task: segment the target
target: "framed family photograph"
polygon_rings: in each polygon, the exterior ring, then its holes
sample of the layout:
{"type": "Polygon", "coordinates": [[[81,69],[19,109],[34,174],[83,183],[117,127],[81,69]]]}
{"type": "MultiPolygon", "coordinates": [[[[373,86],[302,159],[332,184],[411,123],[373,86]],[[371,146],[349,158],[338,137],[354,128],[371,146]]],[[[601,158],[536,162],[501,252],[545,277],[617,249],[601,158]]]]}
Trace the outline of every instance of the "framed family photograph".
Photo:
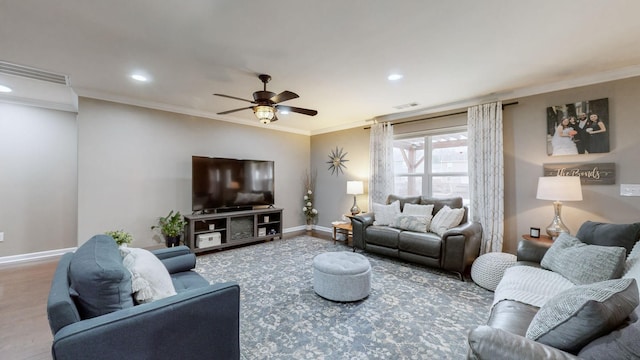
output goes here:
{"type": "Polygon", "coordinates": [[[547,130],[546,134],[547,144],[547,152],[548,156],[572,155],[609,152],[609,134],[611,127],[609,112],[608,98],[593,100],[583,101],[562,105],[551,106],[547,108],[547,130]]]}

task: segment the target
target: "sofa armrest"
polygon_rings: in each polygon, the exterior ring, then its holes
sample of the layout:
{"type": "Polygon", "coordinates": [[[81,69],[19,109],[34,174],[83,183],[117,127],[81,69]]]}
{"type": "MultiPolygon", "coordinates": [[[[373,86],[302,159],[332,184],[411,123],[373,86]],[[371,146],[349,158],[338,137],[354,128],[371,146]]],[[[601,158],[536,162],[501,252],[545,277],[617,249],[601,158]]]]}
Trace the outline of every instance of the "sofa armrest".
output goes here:
{"type": "Polygon", "coordinates": [[[239,315],[240,289],[236,283],[221,283],[186,291],[170,297],[71,324],[61,329],[54,336],[52,348],[53,359],[103,359],[107,358],[138,359],[197,359],[205,356],[224,359],[240,359],[239,334],[239,315]]]}
{"type": "Polygon", "coordinates": [[[154,250],[151,252],[158,257],[167,269],[170,274],[173,274],[194,269],[196,265],[196,257],[187,246],[178,246],[174,247],[154,250]]]}
{"type": "Polygon", "coordinates": [[[550,246],[550,244],[540,242],[536,241],[532,241],[525,239],[519,241],[517,252],[517,262],[525,262],[533,264],[539,264],[550,246]]]}
{"type": "Polygon", "coordinates": [[[482,237],[482,225],[478,222],[467,222],[450,229],[449,229],[442,234],[442,243],[441,266],[443,269],[455,272],[462,276],[466,268],[472,264],[475,259],[479,256],[482,237]]]}
{"type": "Polygon", "coordinates": [[[352,228],[353,247],[360,249],[365,249],[366,243],[366,231],[365,231],[367,227],[373,225],[374,217],[374,213],[370,212],[368,213],[363,213],[355,216],[351,218],[352,228]]]}
{"type": "Polygon", "coordinates": [[[555,348],[542,344],[521,336],[499,329],[484,325],[472,330],[468,335],[469,348],[468,359],[489,359],[493,360],[504,359],[534,360],[543,359],[555,360],[576,359],[580,359],[571,354],[555,348]]]}
{"type": "Polygon", "coordinates": [[[189,247],[182,245],[180,246],[151,250],[152,253],[161,260],[173,257],[192,253],[189,247]]]}

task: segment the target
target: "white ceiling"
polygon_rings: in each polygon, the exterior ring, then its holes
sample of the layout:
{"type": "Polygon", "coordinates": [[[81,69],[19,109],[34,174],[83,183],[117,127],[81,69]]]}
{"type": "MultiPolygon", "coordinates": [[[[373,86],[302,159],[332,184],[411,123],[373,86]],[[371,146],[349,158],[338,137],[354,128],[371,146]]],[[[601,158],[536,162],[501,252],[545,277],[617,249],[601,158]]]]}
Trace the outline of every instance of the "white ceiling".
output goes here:
{"type": "Polygon", "coordinates": [[[284,0],[258,1],[236,0],[55,0],[0,0],[0,60],[69,75],[71,88],[0,74],[0,84],[10,85],[15,91],[0,98],[9,101],[42,101],[54,107],[76,107],[75,94],[260,126],[250,109],[221,117],[215,113],[249,105],[243,102],[211,95],[221,93],[248,99],[263,86],[256,75],[263,72],[273,77],[267,88],[276,93],[289,89],[301,96],[283,104],[319,110],[315,118],[296,114],[279,115],[280,121],[266,126],[310,135],[358,126],[375,117],[390,119],[398,117],[395,106],[416,102],[411,114],[456,109],[484,101],[510,99],[551,90],[640,75],[640,47],[637,43],[640,33],[640,0],[548,0],[526,1],[492,0],[398,0],[392,1],[372,0],[330,1],[284,0]],[[143,71],[153,80],[142,85],[127,77],[134,71],[143,71]],[[397,82],[387,81],[387,76],[396,71],[405,76],[397,82]]]}

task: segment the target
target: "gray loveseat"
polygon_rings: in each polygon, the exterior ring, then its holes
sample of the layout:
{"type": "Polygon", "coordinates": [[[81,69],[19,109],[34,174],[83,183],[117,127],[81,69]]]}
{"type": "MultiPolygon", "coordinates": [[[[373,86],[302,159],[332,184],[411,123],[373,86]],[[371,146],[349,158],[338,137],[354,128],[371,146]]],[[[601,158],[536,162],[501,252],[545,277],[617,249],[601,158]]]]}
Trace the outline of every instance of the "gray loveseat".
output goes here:
{"type": "Polygon", "coordinates": [[[470,332],[468,338],[470,349],[467,357],[474,359],[640,359],[640,306],[634,307],[639,302],[637,285],[640,280],[640,245],[636,246],[640,237],[640,223],[628,224],[607,224],[588,221],[582,225],[575,237],[562,235],[552,246],[528,240],[521,240],[517,252],[517,264],[507,269],[496,290],[487,325],[480,326],[470,332]],[[590,294],[603,293],[602,284],[625,282],[627,287],[604,300],[586,300],[590,294]],[[534,341],[530,335],[535,334],[539,324],[544,324],[544,318],[550,328],[534,341]],[[538,316],[533,327],[534,318],[543,310],[550,316],[538,316]],[[599,276],[608,280],[596,281],[599,276]],[[603,256],[604,252],[612,255],[603,256]]]}
{"type": "Polygon", "coordinates": [[[353,239],[354,248],[398,258],[423,265],[443,269],[457,274],[463,281],[465,271],[479,255],[482,233],[481,223],[468,221],[468,211],[460,197],[450,198],[404,197],[389,195],[386,204],[399,200],[401,211],[407,203],[427,205],[434,204],[433,213],[434,217],[446,204],[451,208],[464,208],[464,215],[460,224],[444,232],[441,236],[432,232],[419,232],[404,230],[395,227],[374,225],[375,214],[371,212],[352,217],[353,239]]]}
{"type": "Polygon", "coordinates": [[[110,236],[99,235],[92,238],[77,249],[75,253],[64,254],[60,260],[53,278],[47,304],[47,312],[53,337],[52,352],[53,359],[203,359],[208,358],[239,359],[239,285],[232,283],[211,284],[194,271],[196,259],[187,247],[183,246],[152,251],[169,271],[177,295],[134,306],[131,290],[131,275],[123,265],[123,260],[117,245],[110,236]]]}

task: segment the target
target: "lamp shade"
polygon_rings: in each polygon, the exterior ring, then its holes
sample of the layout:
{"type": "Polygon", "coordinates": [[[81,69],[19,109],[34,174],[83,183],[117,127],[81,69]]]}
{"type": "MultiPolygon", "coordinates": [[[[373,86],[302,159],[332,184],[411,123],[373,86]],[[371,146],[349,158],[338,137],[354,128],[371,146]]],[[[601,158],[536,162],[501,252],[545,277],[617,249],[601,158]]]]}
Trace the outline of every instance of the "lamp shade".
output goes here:
{"type": "Polygon", "coordinates": [[[537,194],[535,198],[543,200],[564,201],[579,201],[583,200],[581,186],[580,177],[576,176],[552,176],[548,177],[540,177],[538,181],[537,194]]]}
{"type": "Polygon", "coordinates": [[[362,194],[364,193],[363,188],[363,182],[361,181],[347,181],[347,194],[357,195],[362,194]]]}

